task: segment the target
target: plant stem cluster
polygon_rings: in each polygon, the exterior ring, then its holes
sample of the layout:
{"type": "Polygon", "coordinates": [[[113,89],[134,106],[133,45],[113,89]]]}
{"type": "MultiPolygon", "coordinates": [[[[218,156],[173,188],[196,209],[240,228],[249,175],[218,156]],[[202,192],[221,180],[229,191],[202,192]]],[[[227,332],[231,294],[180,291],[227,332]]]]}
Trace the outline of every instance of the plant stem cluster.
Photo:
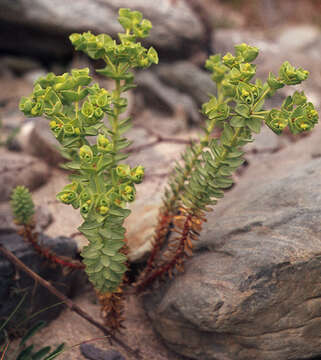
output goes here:
{"type": "Polygon", "coordinates": [[[127,101],[123,93],[134,87],[132,68],[145,68],[158,61],[157,53],[153,48],[145,49],[137,39],[147,37],[152,23],[142,18],[141,12],[119,9],[119,21],[125,32],[119,34],[119,42],[104,34],[96,36],[89,32],[71,35],[70,39],[76,50],[84,51],[92,59],[102,59],[105,63],[105,67],[96,71],[100,74],[114,80],[114,89],[109,91],[92,82],[88,68],[74,69],[69,73],[57,76],[52,73],[37,80],[31,96],[22,98],[19,108],[28,116],[43,116],[49,119],[51,131],[62,146],[64,154],[70,161],[63,166],[72,171],[71,182],[58,193],[57,198],[63,203],[72,205],[75,209],[79,209],[84,221],[79,230],[87,237],[89,244],[82,251],[87,274],[97,290],[102,294],[110,292],[118,291],[127,268],[126,264],[127,258],[123,250],[125,243],[124,239],[125,229],[123,225],[124,219],[131,213],[127,208],[128,202],[134,201],[136,192],[135,185],[142,181],[145,169],[140,165],[133,168],[123,162],[127,156],[123,151],[131,144],[123,134],[131,127],[130,118],[121,117],[127,107],[127,101]],[[95,143],[89,142],[89,137],[95,137],[95,143]],[[107,118],[108,124],[103,121],[107,118]]]}
{"type": "Polygon", "coordinates": [[[216,83],[217,91],[216,96],[212,95],[209,101],[203,105],[202,112],[206,118],[205,122],[204,133],[200,138],[200,142],[189,147],[182,156],[182,164],[177,163],[168,187],[165,192],[164,205],[160,213],[158,226],[154,238],[154,246],[148,264],[148,271],[143,272],[137,284],[139,290],[167,272],[171,275],[173,269],[181,270],[184,258],[191,255],[193,241],[198,239],[205,217],[205,212],[211,211],[218,200],[224,196],[224,191],[233,185],[232,173],[244,162],[242,148],[247,143],[253,141],[252,134],[260,132],[263,122],[278,135],[282,133],[287,126],[294,135],[311,130],[318,121],[318,115],[312,103],[308,102],[304,92],[295,91],[293,95],[286,98],[280,109],[264,109],[264,104],[266,97],[274,95],[277,90],[287,85],[296,85],[307,79],[309,72],[300,68],[295,68],[287,61],[281,66],[278,76],[270,73],[266,83],[259,79],[253,80],[256,74],[256,65],[252,63],[257,57],[259,52],[258,48],[245,44],[235,45],[235,54],[228,53],[223,57],[219,54],[211,56],[206,63],[206,67],[212,74],[212,80],[216,83]],[[170,231],[179,235],[170,237],[168,251],[159,251],[170,231]],[[220,138],[213,138],[213,132],[218,129],[220,133],[220,138]],[[163,227],[165,218],[167,228],[163,227]]]}
{"type": "Polygon", "coordinates": [[[206,116],[204,132],[199,144],[195,145],[188,149],[183,156],[183,165],[177,165],[176,170],[165,196],[165,207],[176,211],[181,203],[193,214],[211,210],[211,205],[215,205],[218,199],[224,197],[224,189],[229,188],[233,182],[231,175],[243,162],[241,147],[252,140],[252,133],[259,133],[263,122],[277,134],[281,134],[287,126],[293,134],[311,130],[318,121],[318,115],[312,103],[308,102],[304,92],[295,91],[293,95],[286,98],[280,109],[273,109],[267,110],[263,108],[266,97],[274,95],[277,90],[287,85],[296,85],[307,79],[309,72],[300,68],[295,68],[287,61],[281,66],[278,76],[270,73],[267,81],[263,83],[260,79],[252,80],[256,74],[256,65],[252,63],[260,52],[257,48],[245,44],[235,45],[235,56],[228,52],[223,58],[220,54],[211,56],[206,63],[206,68],[212,72],[212,78],[217,86],[217,96],[212,95],[208,102],[203,105],[202,112],[206,116]],[[215,128],[221,129],[221,136],[215,140],[212,135],[215,128]]]}

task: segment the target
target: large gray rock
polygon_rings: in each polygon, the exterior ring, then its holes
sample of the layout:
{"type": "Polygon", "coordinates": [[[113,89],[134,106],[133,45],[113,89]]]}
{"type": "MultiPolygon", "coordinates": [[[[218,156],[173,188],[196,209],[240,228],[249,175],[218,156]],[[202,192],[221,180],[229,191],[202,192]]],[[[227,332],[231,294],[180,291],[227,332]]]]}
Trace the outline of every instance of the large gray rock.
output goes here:
{"type": "Polygon", "coordinates": [[[283,50],[292,51],[303,51],[312,47],[319,43],[321,35],[320,30],[317,26],[310,25],[306,24],[307,25],[292,25],[284,27],[280,33],[277,40],[279,45],[283,50]]]}
{"type": "Polygon", "coordinates": [[[36,118],[28,122],[21,128],[20,133],[17,138],[21,147],[25,153],[32,155],[43,160],[48,164],[53,166],[57,166],[65,161],[60,151],[60,144],[53,135],[50,129],[48,120],[44,118],[36,118]]]}
{"type": "Polygon", "coordinates": [[[36,60],[25,57],[7,56],[3,56],[1,57],[0,58],[0,64],[1,68],[3,67],[7,68],[12,72],[18,75],[22,75],[27,72],[32,71],[33,71],[40,68],[41,66],[36,60]]]}
{"type": "Polygon", "coordinates": [[[50,170],[46,164],[40,160],[34,157],[25,154],[23,155],[16,153],[2,150],[0,153],[0,201],[5,201],[9,199],[12,191],[17,185],[23,185],[32,190],[37,188],[46,182],[50,176],[50,170]]]}
{"type": "Polygon", "coordinates": [[[222,28],[216,30],[214,34],[212,48],[213,53],[220,53],[224,56],[226,52],[234,52],[234,45],[239,44],[244,42],[252,46],[257,46],[262,52],[267,51],[272,52],[276,54],[279,49],[277,44],[269,39],[263,31],[258,31],[254,32],[246,29],[232,28],[222,28]]]}
{"type": "MultiPolygon", "coordinates": [[[[320,216],[321,210],[321,159],[317,158],[304,163],[300,160],[297,167],[291,166],[293,158],[275,165],[282,155],[278,153],[263,165],[256,165],[259,172],[266,165],[266,172],[256,177],[249,173],[226,197],[209,217],[193,259],[186,264],[185,273],[145,298],[145,304],[155,328],[171,349],[194,359],[219,360],[282,360],[309,358],[321,354],[319,336],[321,329],[321,244],[320,240],[321,228],[320,216]],[[280,168],[273,173],[273,165],[280,168]]],[[[282,156],[297,152],[304,144],[287,149],[282,156]]]]}
{"type": "Polygon", "coordinates": [[[184,1],[174,2],[168,0],[164,0],[157,3],[143,0],[82,0],[72,1],[58,0],[54,1],[48,0],[22,0],[18,1],[4,0],[1,4],[0,19],[10,22],[31,26],[34,29],[38,29],[67,35],[72,32],[93,30],[95,32],[104,32],[114,36],[122,29],[117,21],[118,8],[129,8],[142,11],[145,17],[149,18],[153,24],[153,29],[149,42],[153,44],[158,48],[169,48],[173,49],[180,48],[184,41],[190,46],[200,40],[203,34],[203,28],[198,18],[186,4],[184,1]]]}
{"type": "Polygon", "coordinates": [[[249,153],[259,154],[264,153],[273,153],[278,151],[285,146],[286,140],[285,136],[279,136],[270,130],[267,126],[263,126],[259,134],[253,134],[254,141],[245,145],[244,149],[246,153],[249,153]]]}
{"type": "Polygon", "coordinates": [[[186,94],[181,92],[174,88],[164,84],[152,71],[144,71],[137,74],[135,81],[138,85],[138,91],[143,94],[143,101],[145,106],[155,108],[165,113],[174,114],[178,111],[182,111],[186,114],[186,118],[195,123],[199,123],[201,118],[198,111],[198,106],[194,99],[186,94]]]}
{"type": "Polygon", "coordinates": [[[162,81],[166,84],[179,90],[180,92],[185,93],[192,97],[192,99],[196,101],[199,108],[204,102],[208,102],[209,94],[215,94],[216,90],[215,83],[211,80],[210,73],[200,69],[197,66],[190,62],[184,61],[180,61],[170,64],[159,65],[155,70],[162,81]]]}

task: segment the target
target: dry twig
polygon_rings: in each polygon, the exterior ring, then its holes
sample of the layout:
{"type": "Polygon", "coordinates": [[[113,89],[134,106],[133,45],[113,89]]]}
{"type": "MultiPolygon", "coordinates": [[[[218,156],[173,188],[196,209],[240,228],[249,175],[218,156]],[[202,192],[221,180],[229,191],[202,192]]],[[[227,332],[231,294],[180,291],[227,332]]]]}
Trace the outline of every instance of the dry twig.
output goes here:
{"type": "Polygon", "coordinates": [[[109,339],[122,347],[129,354],[135,358],[135,359],[142,360],[141,356],[138,349],[134,350],[128,345],[116,336],[102,324],[95,320],[87,313],[70,299],[67,297],[48,282],[33,271],[22,262],[10,251],[5,248],[0,244],[0,252],[12,263],[17,267],[28,274],[32,278],[46,288],[53,294],[63,302],[64,302],[69,309],[73,311],[93,325],[97,328],[101,330],[109,339]]]}

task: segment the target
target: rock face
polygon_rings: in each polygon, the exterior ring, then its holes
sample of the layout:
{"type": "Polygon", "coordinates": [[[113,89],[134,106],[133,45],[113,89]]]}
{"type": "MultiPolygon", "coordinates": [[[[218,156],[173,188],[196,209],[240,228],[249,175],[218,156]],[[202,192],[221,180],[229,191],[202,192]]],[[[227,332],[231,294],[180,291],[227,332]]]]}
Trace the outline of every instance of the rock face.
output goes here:
{"type": "Polygon", "coordinates": [[[200,123],[201,117],[199,110],[203,103],[209,101],[209,94],[214,94],[216,91],[215,83],[210,79],[210,74],[202,70],[192,63],[187,61],[178,61],[172,64],[163,64],[156,67],[150,71],[140,71],[136,77],[136,82],[138,85],[138,91],[142,96],[144,106],[150,108],[157,109],[161,112],[175,114],[179,111],[185,113],[185,117],[192,123],[200,123]]]}
{"type": "Polygon", "coordinates": [[[16,153],[4,151],[0,151],[1,158],[0,169],[0,201],[5,201],[9,199],[12,190],[18,185],[23,185],[27,187],[31,190],[35,189],[46,182],[50,175],[49,169],[47,165],[38,159],[28,155],[22,156],[16,153]]]}
{"type": "MultiPolygon", "coordinates": [[[[57,304],[60,301],[46,289],[39,285],[37,286],[29,276],[23,272],[19,272],[19,277],[14,266],[5,258],[0,253],[0,317],[7,317],[14,309],[22,297],[25,292],[28,295],[19,311],[20,317],[34,313],[51,305],[57,304]]],[[[85,277],[81,271],[75,271],[65,274],[60,267],[50,264],[37,255],[31,246],[25,243],[21,237],[15,234],[0,235],[0,243],[6,248],[11,251],[24,263],[34,271],[49,281],[58,289],[68,296],[74,295],[76,290],[84,286],[85,277]]],[[[55,239],[42,236],[40,239],[44,246],[50,248],[58,254],[66,256],[73,257],[77,254],[77,247],[75,243],[72,239],[61,237],[55,239]]],[[[32,321],[38,321],[41,319],[47,321],[54,319],[63,310],[63,304],[43,312],[32,321]]]]}
{"type": "Polygon", "coordinates": [[[184,93],[188,94],[191,98],[197,102],[197,106],[200,107],[203,103],[208,101],[209,97],[209,94],[215,94],[216,90],[215,83],[211,80],[210,73],[200,69],[195,65],[186,61],[179,61],[174,63],[161,65],[155,67],[155,70],[161,80],[166,84],[175,88],[184,93]]]}
{"type": "Polygon", "coordinates": [[[193,99],[185,93],[183,93],[174,88],[164,84],[160,80],[152,71],[145,71],[139,73],[136,77],[136,82],[139,87],[138,91],[143,94],[143,98],[144,106],[156,108],[165,113],[175,114],[177,111],[181,111],[185,113],[187,119],[194,123],[200,123],[200,117],[197,104],[193,99]]]}
{"type": "Polygon", "coordinates": [[[263,126],[260,133],[253,135],[254,141],[245,145],[244,149],[246,153],[270,153],[277,152],[284,144],[286,140],[285,136],[281,137],[272,132],[267,126],[263,126]]]}
{"type": "Polygon", "coordinates": [[[42,159],[48,164],[54,166],[58,166],[64,162],[65,160],[59,151],[60,145],[53,135],[49,128],[48,121],[44,118],[36,118],[27,123],[21,130],[21,134],[20,139],[22,150],[31,155],[42,159]],[[21,139],[24,135],[25,132],[25,139],[21,139]],[[27,131],[24,131],[26,127],[28,127],[27,131]]]}
{"type": "Polygon", "coordinates": [[[209,217],[194,256],[186,265],[184,274],[152,294],[145,297],[145,305],[156,329],[171,349],[194,359],[219,360],[281,360],[309,358],[321,354],[319,336],[321,329],[321,244],[320,240],[321,228],[320,216],[321,210],[321,158],[310,161],[274,174],[274,179],[270,176],[249,179],[228,194],[209,217]]]}
{"type": "MultiPolygon", "coordinates": [[[[203,36],[203,28],[197,17],[187,5],[182,1],[173,2],[169,0],[165,0],[160,2],[151,2],[143,0],[84,0],[70,1],[58,0],[54,2],[47,0],[24,0],[17,2],[13,2],[10,0],[6,0],[1,3],[0,18],[10,24],[16,23],[31,27],[33,29],[43,29],[48,35],[48,32],[67,35],[73,32],[90,30],[96,32],[103,32],[115,36],[121,29],[117,21],[118,8],[129,8],[138,10],[143,12],[144,16],[150,19],[153,24],[153,30],[148,41],[153,44],[158,48],[169,48],[174,49],[181,48],[182,42],[187,41],[191,45],[196,43],[203,36]]],[[[47,49],[49,53],[51,44],[47,44],[47,49]]],[[[53,53],[58,49],[52,49],[53,53]]],[[[29,46],[33,45],[28,42],[29,46]]]]}
{"type": "Polygon", "coordinates": [[[281,32],[279,36],[278,41],[279,46],[285,50],[296,51],[301,51],[312,47],[320,44],[320,30],[317,26],[309,25],[295,25],[297,26],[291,25],[293,26],[288,26],[284,28],[281,32]]]}

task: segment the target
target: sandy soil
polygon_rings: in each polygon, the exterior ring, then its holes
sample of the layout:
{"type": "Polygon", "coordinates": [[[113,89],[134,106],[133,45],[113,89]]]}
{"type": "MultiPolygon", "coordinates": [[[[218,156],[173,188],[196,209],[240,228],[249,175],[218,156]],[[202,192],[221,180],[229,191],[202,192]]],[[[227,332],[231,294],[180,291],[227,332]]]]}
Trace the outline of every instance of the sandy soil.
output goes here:
{"type": "MultiPolygon", "coordinates": [[[[65,309],[57,319],[50,323],[50,325],[42,330],[34,337],[33,341],[36,346],[50,345],[55,346],[64,341],[67,346],[65,352],[60,355],[57,359],[62,360],[75,360],[84,359],[77,344],[93,339],[90,343],[96,347],[102,349],[114,349],[119,351],[126,359],[131,360],[135,358],[130,356],[120,347],[115,345],[111,346],[108,340],[104,339],[102,332],[72,311],[65,309]]],[[[144,360],[183,360],[184,358],[175,354],[169,350],[162,344],[160,339],[152,329],[151,324],[142,308],[140,299],[132,295],[126,303],[125,318],[124,324],[126,328],[120,336],[122,340],[134,349],[139,349],[144,360]]],[[[95,303],[95,293],[87,292],[74,300],[77,304],[98,321],[100,318],[100,309],[99,305],[95,303]]]]}

